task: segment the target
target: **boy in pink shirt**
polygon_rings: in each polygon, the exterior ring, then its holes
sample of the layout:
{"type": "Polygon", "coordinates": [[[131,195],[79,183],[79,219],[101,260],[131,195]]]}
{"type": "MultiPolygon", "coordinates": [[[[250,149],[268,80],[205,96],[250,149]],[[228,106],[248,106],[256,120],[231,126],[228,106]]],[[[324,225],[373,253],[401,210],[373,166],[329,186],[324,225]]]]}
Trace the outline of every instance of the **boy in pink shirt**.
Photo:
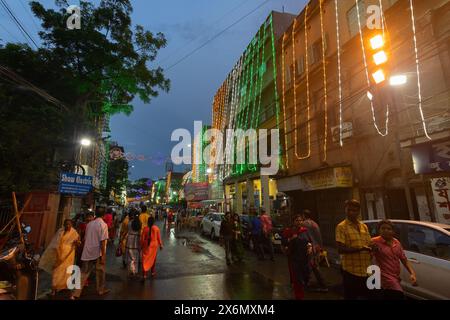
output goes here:
{"type": "Polygon", "coordinates": [[[381,270],[381,285],[383,292],[383,299],[388,300],[392,300],[405,299],[401,285],[400,271],[401,272],[400,262],[403,264],[410,274],[410,280],[413,285],[416,285],[416,275],[404,252],[402,245],[394,236],[395,232],[391,221],[387,220],[384,220],[379,223],[378,228],[380,236],[372,238],[372,240],[376,247],[372,254],[381,270]]]}

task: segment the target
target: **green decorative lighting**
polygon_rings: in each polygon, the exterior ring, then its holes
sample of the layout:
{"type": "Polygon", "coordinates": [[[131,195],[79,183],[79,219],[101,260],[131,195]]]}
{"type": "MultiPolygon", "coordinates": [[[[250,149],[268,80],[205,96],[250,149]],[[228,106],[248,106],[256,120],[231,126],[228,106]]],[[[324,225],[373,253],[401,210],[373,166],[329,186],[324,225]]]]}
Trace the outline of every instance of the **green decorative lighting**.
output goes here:
{"type": "MultiPolygon", "coordinates": [[[[276,79],[277,79],[276,58],[275,39],[273,23],[273,14],[271,14],[270,21],[272,40],[272,55],[273,65],[274,87],[275,100],[276,108],[276,115],[277,129],[279,129],[280,128],[279,117],[280,110],[278,93],[277,88],[277,84],[276,79]]],[[[279,142],[279,166],[282,162],[281,161],[281,145],[279,142]]],[[[295,88],[295,83],[294,86],[295,88]]]]}

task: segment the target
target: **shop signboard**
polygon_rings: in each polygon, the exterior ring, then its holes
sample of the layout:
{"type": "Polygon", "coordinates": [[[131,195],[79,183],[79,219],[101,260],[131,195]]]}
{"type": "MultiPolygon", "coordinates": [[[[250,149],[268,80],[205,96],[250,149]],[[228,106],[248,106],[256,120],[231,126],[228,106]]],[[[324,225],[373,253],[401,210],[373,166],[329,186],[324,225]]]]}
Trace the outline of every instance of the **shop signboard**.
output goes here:
{"type": "Polygon", "coordinates": [[[209,195],[209,183],[205,182],[206,183],[195,183],[185,184],[184,189],[185,197],[188,202],[195,201],[200,201],[207,200],[209,195]]]}
{"type": "Polygon", "coordinates": [[[93,186],[93,176],[87,176],[70,173],[61,173],[59,188],[59,192],[62,194],[69,194],[83,196],[88,194],[92,190],[93,186]]]}
{"type": "Polygon", "coordinates": [[[353,180],[352,171],[350,167],[337,167],[333,168],[329,168],[314,172],[306,174],[301,176],[303,191],[309,191],[318,190],[334,188],[351,188],[353,185],[353,180]]]}
{"type": "Polygon", "coordinates": [[[416,145],[411,148],[415,174],[429,174],[443,172],[450,172],[450,141],[446,141],[442,142],[431,143],[416,145]]]}
{"type": "Polygon", "coordinates": [[[450,182],[450,177],[443,177],[441,178],[435,178],[431,179],[431,184],[433,192],[433,200],[436,210],[436,218],[437,222],[445,224],[450,224],[450,200],[449,196],[450,182]]]}

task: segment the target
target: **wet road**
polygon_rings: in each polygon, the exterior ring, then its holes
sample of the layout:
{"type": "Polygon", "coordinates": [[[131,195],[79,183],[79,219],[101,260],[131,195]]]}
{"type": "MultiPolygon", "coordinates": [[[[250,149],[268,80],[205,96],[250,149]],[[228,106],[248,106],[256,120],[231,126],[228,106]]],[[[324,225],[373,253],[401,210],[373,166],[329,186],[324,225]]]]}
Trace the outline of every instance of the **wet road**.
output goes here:
{"type": "MultiPolygon", "coordinates": [[[[255,255],[250,251],[246,251],[244,262],[226,266],[224,250],[218,243],[196,233],[185,230],[176,232],[173,228],[168,230],[159,222],[164,249],[158,252],[156,272],[156,278],[150,279],[143,283],[136,279],[128,279],[127,270],[122,268],[122,257],[115,257],[115,248],[112,244],[108,247],[107,268],[107,287],[112,290],[108,295],[100,299],[140,300],[150,299],[161,300],[196,300],[200,299],[245,300],[291,299],[288,270],[286,258],[282,254],[277,254],[275,261],[258,261],[255,255]]],[[[322,273],[330,286],[330,292],[326,293],[308,292],[305,299],[340,299],[340,277],[336,268],[324,268],[322,273]]],[[[44,292],[48,292],[50,286],[49,275],[42,274],[40,287],[41,297],[45,298],[44,292]]],[[[99,299],[95,294],[95,282],[91,282],[92,284],[83,291],[82,299],[99,299]]],[[[62,293],[58,295],[57,299],[67,299],[67,294],[62,293]]],[[[314,277],[311,285],[314,286],[314,277]]]]}

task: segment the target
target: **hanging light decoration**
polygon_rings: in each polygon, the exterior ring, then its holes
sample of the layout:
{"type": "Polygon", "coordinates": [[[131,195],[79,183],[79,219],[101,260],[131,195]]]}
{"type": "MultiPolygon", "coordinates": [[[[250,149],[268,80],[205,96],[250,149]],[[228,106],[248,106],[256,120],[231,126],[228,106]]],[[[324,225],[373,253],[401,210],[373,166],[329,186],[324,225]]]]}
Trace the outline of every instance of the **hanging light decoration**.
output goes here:
{"type": "Polygon", "coordinates": [[[322,41],[322,60],[323,68],[324,102],[324,143],[323,147],[324,153],[324,161],[328,160],[327,159],[327,149],[328,127],[328,101],[327,82],[326,63],[325,44],[326,38],[325,40],[323,17],[323,0],[319,0],[320,14],[321,33],[322,41]]]}
{"type": "Polygon", "coordinates": [[[281,78],[282,86],[282,108],[283,116],[285,145],[286,168],[289,168],[288,141],[287,125],[286,112],[286,107],[285,90],[286,92],[285,85],[285,77],[286,73],[285,64],[285,43],[287,36],[286,32],[283,34],[282,43],[282,53],[281,51],[282,58],[281,56],[282,74],[281,78]]]}
{"type": "Polygon", "coordinates": [[[428,133],[428,132],[425,120],[422,106],[423,102],[422,95],[421,81],[420,72],[420,64],[418,50],[416,30],[416,26],[413,0],[409,0],[410,3],[411,19],[413,34],[414,45],[415,55],[416,68],[417,80],[417,87],[419,103],[418,104],[422,124],[425,136],[430,140],[432,140],[428,133]]]}
{"type": "Polygon", "coordinates": [[[342,100],[342,83],[341,60],[341,56],[340,33],[339,15],[338,10],[338,0],[335,0],[335,12],[336,24],[337,46],[337,55],[338,71],[338,75],[339,105],[339,143],[342,148],[343,144],[343,122],[342,109],[343,105],[342,100]]]}
{"type": "MultiPolygon", "coordinates": [[[[370,88],[370,82],[368,69],[368,65],[366,57],[366,52],[364,44],[360,15],[359,0],[355,0],[356,7],[357,11],[357,19],[359,31],[361,45],[363,58],[365,73],[366,77],[367,87],[370,88]]],[[[374,126],[379,135],[383,136],[383,137],[388,135],[389,110],[389,105],[386,106],[386,114],[385,133],[381,132],[377,124],[375,115],[374,104],[373,99],[370,99],[370,103],[373,121],[374,126]]],[[[382,41],[378,38],[371,40],[372,48],[379,46],[384,46],[384,40],[382,41]]],[[[378,73],[374,73],[374,78],[375,82],[381,81],[385,74],[378,73]]]]}

